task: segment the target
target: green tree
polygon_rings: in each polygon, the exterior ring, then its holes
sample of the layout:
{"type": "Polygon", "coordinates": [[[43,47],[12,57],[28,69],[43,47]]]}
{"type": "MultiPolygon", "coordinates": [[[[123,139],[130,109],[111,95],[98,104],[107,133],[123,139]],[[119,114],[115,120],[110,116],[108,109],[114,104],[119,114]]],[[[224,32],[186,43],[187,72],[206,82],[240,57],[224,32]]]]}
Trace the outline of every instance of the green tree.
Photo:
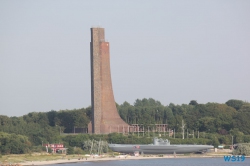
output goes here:
{"type": "Polygon", "coordinates": [[[189,104],[190,105],[198,105],[197,101],[195,100],[191,100],[189,104]]]}
{"type": "Polygon", "coordinates": [[[227,105],[236,109],[237,110],[239,110],[244,103],[244,102],[240,100],[230,99],[232,100],[228,100],[226,103],[227,105]]]}
{"type": "Polygon", "coordinates": [[[214,124],[215,120],[215,118],[211,117],[203,117],[205,118],[200,118],[198,122],[199,124],[199,131],[212,132],[216,132],[216,128],[214,124]]]}
{"type": "Polygon", "coordinates": [[[74,148],[70,146],[69,148],[68,146],[67,153],[68,155],[73,154],[74,154],[74,148]]]}
{"type": "Polygon", "coordinates": [[[249,156],[250,154],[250,144],[239,144],[237,148],[233,151],[233,155],[242,155],[249,156]]]}

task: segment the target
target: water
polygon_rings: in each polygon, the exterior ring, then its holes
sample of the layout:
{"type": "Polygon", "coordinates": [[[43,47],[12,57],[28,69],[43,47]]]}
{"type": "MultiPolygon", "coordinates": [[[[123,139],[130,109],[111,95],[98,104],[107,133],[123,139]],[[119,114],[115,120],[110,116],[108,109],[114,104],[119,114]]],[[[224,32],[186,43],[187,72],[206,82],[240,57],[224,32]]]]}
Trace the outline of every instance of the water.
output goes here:
{"type": "Polygon", "coordinates": [[[173,166],[222,166],[235,165],[246,166],[250,166],[250,158],[246,158],[245,161],[241,162],[225,162],[223,157],[221,158],[178,158],[158,159],[151,159],[131,160],[125,159],[125,160],[105,161],[84,162],[63,164],[59,164],[49,165],[52,166],[80,166],[84,165],[89,166],[173,166]]]}

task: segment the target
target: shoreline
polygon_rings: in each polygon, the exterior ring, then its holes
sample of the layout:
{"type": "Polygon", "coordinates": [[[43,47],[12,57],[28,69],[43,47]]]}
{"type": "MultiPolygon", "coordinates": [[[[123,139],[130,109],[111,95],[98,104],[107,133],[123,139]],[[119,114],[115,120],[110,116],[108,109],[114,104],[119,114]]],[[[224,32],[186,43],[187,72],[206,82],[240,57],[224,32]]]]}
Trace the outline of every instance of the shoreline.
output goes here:
{"type": "MultiPolygon", "coordinates": [[[[186,158],[217,158],[225,156],[223,155],[217,155],[211,156],[205,155],[201,156],[197,155],[189,156],[180,155],[180,156],[177,155],[176,157],[172,155],[167,155],[162,157],[156,156],[130,156],[124,157],[126,156],[116,157],[88,157],[86,160],[86,157],[82,157],[71,159],[61,159],[57,160],[39,161],[31,161],[20,163],[19,165],[25,166],[38,165],[43,165],[62,164],[73,163],[86,162],[98,162],[105,161],[124,160],[135,160],[154,159],[163,159],[186,158]]],[[[17,163],[16,165],[18,165],[17,163]]]]}

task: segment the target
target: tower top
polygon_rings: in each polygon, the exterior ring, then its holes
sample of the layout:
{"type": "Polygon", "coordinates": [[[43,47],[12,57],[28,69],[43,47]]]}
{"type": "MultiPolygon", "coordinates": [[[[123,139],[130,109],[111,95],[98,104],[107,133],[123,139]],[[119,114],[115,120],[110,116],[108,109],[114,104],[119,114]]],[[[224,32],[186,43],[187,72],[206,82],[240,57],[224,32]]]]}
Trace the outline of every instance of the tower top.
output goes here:
{"type": "Polygon", "coordinates": [[[99,26],[92,26],[91,29],[105,29],[103,27],[99,26]]]}

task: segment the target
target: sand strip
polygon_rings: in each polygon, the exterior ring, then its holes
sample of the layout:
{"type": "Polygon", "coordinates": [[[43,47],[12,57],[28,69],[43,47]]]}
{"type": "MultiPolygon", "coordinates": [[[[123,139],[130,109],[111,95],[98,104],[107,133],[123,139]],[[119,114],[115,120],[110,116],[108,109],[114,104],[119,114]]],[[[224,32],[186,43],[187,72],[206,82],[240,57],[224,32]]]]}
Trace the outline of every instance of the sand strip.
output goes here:
{"type": "MultiPolygon", "coordinates": [[[[171,158],[175,158],[173,155],[168,155],[170,156],[158,157],[154,156],[146,157],[141,156],[135,157],[136,156],[118,157],[94,157],[96,158],[91,157],[87,158],[69,159],[62,159],[56,160],[44,161],[40,161],[26,162],[20,164],[22,165],[42,165],[60,164],[69,163],[86,162],[104,161],[121,160],[131,160],[148,159],[156,159],[171,158]]],[[[208,158],[219,157],[223,157],[221,156],[177,156],[176,158],[208,158]]]]}

